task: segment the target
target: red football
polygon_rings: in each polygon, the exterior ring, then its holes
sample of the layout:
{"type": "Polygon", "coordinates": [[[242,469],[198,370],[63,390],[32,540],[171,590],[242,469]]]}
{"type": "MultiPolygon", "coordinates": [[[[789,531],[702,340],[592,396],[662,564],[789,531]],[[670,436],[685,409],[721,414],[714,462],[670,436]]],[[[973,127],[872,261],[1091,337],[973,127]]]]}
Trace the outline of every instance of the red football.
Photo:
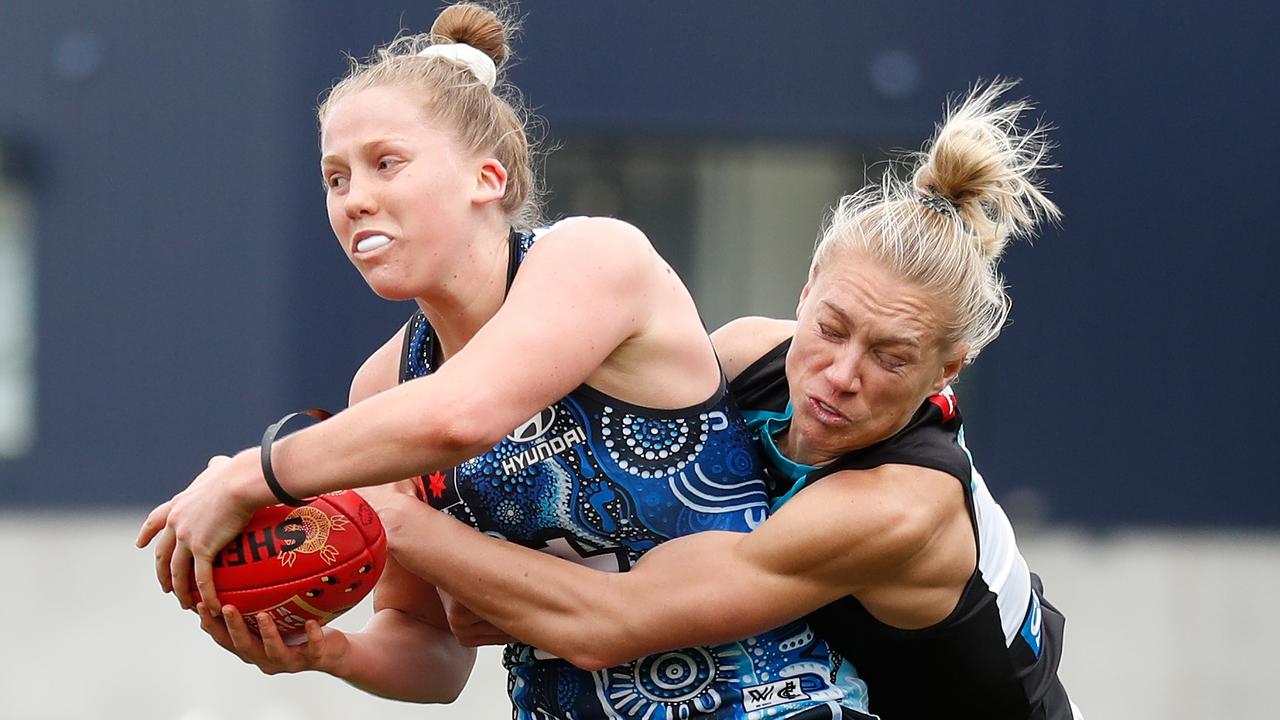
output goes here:
{"type": "Polygon", "coordinates": [[[354,491],[340,491],[319,496],[300,508],[277,505],[257,510],[242,533],[214,558],[213,578],[220,602],[233,605],[244,615],[247,624],[256,631],[256,612],[269,612],[283,637],[303,639],[305,620],[314,619],[322,625],[354,606],[372,590],[386,563],[386,535],[375,511],[354,491]]]}

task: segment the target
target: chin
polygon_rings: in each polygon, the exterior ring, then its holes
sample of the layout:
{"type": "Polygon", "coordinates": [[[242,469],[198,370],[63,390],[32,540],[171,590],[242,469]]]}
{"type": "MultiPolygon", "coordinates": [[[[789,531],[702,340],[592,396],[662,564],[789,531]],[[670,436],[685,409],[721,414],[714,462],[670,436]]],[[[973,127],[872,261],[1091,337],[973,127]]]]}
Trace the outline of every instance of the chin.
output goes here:
{"type": "Polygon", "coordinates": [[[387,301],[397,302],[413,300],[422,295],[420,283],[414,283],[401,272],[387,272],[393,268],[379,267],[374,267],[365,272],[361,272],[361,276],[375,295],[387,301]]]}
{"type": "Polygon", "coordinates": [[[382,299],[393,302],[400,302],[414,300],[418,295],[413,289],[404,284],[400,283],[380,282],[370,278],[365,278],[368,285],[375,295],[382,299]]]}

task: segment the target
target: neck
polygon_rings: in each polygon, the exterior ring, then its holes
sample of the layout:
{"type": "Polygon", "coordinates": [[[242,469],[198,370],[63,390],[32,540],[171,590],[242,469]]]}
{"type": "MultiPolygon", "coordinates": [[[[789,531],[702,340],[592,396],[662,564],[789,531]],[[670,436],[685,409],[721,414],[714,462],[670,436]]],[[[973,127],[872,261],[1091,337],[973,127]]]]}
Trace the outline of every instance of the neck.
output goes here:
{"type": "Polygon", "coordinates": [[[467,247],[468,251],[438,287],[415,300],[435,332],[443,358],[448,358],[457,353],[497,312],[504,300],[507,288],[509,253],[508,238],[511,230],[504,225],[500,230],[486,232],[467,247]]]}
{"type": "Polygon", "coordinates": [[[775,438],[775,443],[778,449],[785,457],[798,464],[819,467],[830,462],[835,458],[819,457],[804,444],[802,434],[796,431],[793,423],[789,423],[775,438]]]}

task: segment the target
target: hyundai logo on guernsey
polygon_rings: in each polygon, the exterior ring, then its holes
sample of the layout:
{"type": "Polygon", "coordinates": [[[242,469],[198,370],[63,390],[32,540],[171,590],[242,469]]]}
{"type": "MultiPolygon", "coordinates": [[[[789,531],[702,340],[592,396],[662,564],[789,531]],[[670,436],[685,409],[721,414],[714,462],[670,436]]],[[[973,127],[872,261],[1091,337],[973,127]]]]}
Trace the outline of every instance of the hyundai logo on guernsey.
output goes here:
{"type": "Polygon", "coordinates": [[[513,475],[537,463],[586,442],[586,436],[583,428],[575,426],[561,435],[538,442],[541,438],[549,432],[555,423],[557,414],[555,406],[550,406],[519,426],[507,437],[510,441],[523,444],[536,443],[514,455],[502,460],[503,471],[508,475],[513,475]]]}
{"type": "Polygon", "coordinates": [[[556,419],[555,406],[550,406],[516,428],[507,438],[514,442],[530,442],[536,440],[550,430],[556,419]]]}

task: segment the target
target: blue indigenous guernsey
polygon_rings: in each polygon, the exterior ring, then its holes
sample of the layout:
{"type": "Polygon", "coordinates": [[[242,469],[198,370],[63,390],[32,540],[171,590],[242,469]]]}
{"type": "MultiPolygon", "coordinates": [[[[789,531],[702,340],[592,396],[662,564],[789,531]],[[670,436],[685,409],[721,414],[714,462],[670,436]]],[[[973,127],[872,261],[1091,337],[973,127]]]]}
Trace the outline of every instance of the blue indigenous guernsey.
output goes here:
{"type": "MultiPolygon", "coordinates": [[[[724,383],[705,403],[675,411],[635,407],[583,385],[524,423],[491,450],[451,469],[423,477],[421,491],[428,503],[486,533],[605,571],[627,571],[646,551],[671,538],[706,530],[749,531],[766,518],[768,503],[762,472],[745,426],[730,403],[724,383]]],[[[693,718],[847,718],[859,715],[841,709],[842,692],[832,685],[830,652],[803,622],[796,622],[762,635],[726,645],[689,648],[645,657],[627,664],[592,673],[527,645],[509,644],[504,654],[514,718],[521,720],[573,719],[682,720],[693,718]]],[[[430,374],[435,360],[434,333],[420,312],[407,329],[401,381],[430,374]]],[[[512,234],[511,275],[533,242],[533,236],[512,234]]]]}

